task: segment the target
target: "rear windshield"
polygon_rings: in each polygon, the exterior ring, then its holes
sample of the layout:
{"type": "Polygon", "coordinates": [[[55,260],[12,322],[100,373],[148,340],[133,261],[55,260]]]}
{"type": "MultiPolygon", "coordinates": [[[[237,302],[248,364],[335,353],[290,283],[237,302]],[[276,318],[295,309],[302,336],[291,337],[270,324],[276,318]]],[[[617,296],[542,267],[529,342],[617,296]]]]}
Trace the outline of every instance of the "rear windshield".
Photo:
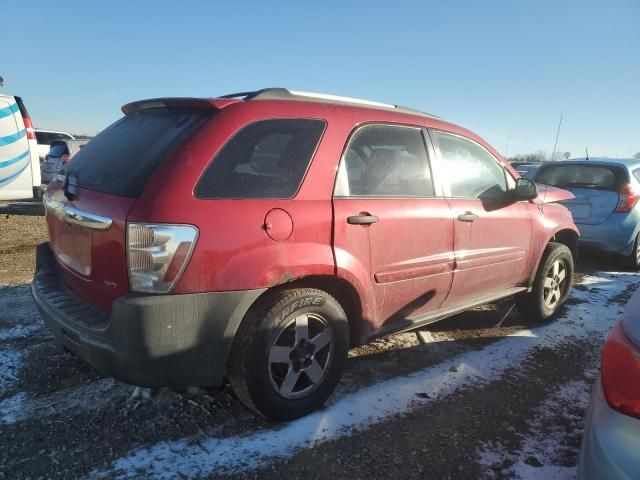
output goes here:
{"type": "Polygon", "coordinates": [[[593,165],[575,164],[563,165],[543,166],[538,172],[535,178],[535,182],[562,188],[590,188],[602,190],[618,191],[621,181],[621,176],[619,171],[613,167],[593,165]]]}
{"type": "Polygon", "coordinates": [[[270,119],[255,122],[241,129],[222,149],[205,172],[196,189],[196,197],[201,198],[288,198],[295,196],[325,127],[325,121],[313,119],[270,119]]]}
{"type": "Polygon", "coordinates": [[[69,167],[68,174],[73,176],[73,182],[79,187],[113,195],[133,197],[138,197],[142,192],[147,181],[167,157],[210,115],[198,112],[173,109],[155,109],[125,116],[104,130],[82,148],[74,157],[73,162],[69,167]]]}
{"type": "Polygon", "coordinates": [[[48,153],[49,156],[56,157],[61,157],[61,156],[69,153],[66,144],[62,143],[58,143],[52,145],[48,153]]]}

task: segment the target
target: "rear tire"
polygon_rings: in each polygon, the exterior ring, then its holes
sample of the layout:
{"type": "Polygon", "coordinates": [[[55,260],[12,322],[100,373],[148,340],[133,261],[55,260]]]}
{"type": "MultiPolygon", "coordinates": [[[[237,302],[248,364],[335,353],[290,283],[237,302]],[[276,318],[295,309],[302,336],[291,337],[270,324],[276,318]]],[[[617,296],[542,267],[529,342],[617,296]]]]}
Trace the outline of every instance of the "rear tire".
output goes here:
{"type": "Polygon", "coordinates": [[[550,242],[545,250],[533,283],[531,292],[516,297],[516,305],[519,312],[527,321],[531,325],[539,324],[550,320],[560,311],[570,294],[574,269],[574,261],[571,251],[566,245],[554,242],[550,242]]]}
{"type": "Polygon", "coordinates": [[[640,270],[640,233],[635,240],[633,249],[630,255],[624,257],[624,263],[626,267],[634,271],[640,270]]]}
{"type": "Polygon", "coordinates": [[[347,358],[349,345],[349,331],[347,317],[340,304],[329,294],[321,290],[306,288],[279,291],[260,301],[245,317],[234,340],[228,367],[228,378],[237,397],[248,407],[260,414],[276,420],[290,420],[306,415],[321,406],[334,390],[342,375],[347,358]]]}

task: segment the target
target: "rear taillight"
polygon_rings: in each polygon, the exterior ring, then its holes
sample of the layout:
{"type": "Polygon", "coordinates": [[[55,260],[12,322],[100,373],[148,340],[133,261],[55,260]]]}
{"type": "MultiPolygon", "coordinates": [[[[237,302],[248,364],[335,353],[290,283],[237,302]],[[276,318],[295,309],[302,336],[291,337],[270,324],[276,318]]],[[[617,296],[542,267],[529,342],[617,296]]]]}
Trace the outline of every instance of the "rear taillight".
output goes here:
{"type": "Polygon", "coordinates": [[[132,291],[151,293],[168,293],[178,281],[188,262],[196,242],[199,230],[194,226],[186,225],[155,224],[129,223],[127,233],[127,252],[130,287],[132,291]]]}
{"type": "Polygon", "coordinates": [[[26,131],[26,135],[27,139],[31,140],[35,140],[36,139],[35,132],[30,117],[23,117],[23,121],[26,131]]]}
{"type": "Polygon", "coordinates": [[[604,395],[611,408],[630,416],[640,418],[640,349],[633,344],[624,332],[622,323],[618,322],[608,336],[602,355],[602,367],[601,376],[604,395]]]}
{"type": "Polygon", "coordinates": [[[640,198],[640,193],[630,184],[625,184],[619,193],[619,200],[615,210],[615,212],[623,213],[631,211],[635,206],[640,198]]]}
{"type": "Polygon", "coordinates": [[[60,157],[61,159],[61,163],[65,164],[66,163],[69,161],[70,156],[69,154],[65,154],[60,157]]]}
{"type": "Polygon", "coordinates": [[[25,128],[26,132],[26,137],[30,140],[36,140],[36,137],[32,122],[28,112],[21,97],[16,96],[15,99],[21,114],[25,128]]]}

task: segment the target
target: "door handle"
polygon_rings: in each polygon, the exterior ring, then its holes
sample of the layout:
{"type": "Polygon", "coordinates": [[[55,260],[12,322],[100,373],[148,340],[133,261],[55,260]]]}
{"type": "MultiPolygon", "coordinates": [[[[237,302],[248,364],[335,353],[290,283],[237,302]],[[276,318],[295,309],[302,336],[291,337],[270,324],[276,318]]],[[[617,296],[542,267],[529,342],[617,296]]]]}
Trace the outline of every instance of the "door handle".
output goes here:
{"type": "Polygon", "coordinates": [[[379,222],[379,217],[374,215],[366,214],[361,214],[347,217],[347,223],[354,225],[367,225],[379,222]]]}
{"type": "Polygon", "coordinates": [[[467,222],[472,222],[476,221],[479,217],[478,215],[468,211],[467,212],[458,216],[458,220],[460,221],[467,222]]]}

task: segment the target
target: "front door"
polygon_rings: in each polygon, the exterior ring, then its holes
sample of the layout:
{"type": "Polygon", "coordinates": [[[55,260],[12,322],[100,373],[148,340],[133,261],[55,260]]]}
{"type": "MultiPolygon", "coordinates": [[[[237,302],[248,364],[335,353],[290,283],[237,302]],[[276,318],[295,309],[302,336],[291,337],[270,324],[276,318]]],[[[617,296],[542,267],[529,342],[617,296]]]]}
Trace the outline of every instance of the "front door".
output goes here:
{"type": "Polygon", "coordinates": [[[531,203],[524,201],[516,202],[510,201],[508,191],[516,185],[510,174],[492,154],[479,144],[460,136],[438,131],[430,131],[438,159],[437,166],[443,180],[443,191],[450,204],[454,225],[455,274],[451,291],[446,301],[448,307],[518,286],[525,280],[525,270],[531,243],[531,203]]]}
{"type": "Polygon", "coordinates": [[[357,284],[364,293],[363,308],[373,330],[398,322],[407,322],[439,307],[444,301],[451,287],[453,267],[453,223],[447,201],[442,197],[436,197],[423,133],[420,128],[404,126],[375,124],[361,127],[353,134],[340,165],[334,197],[334,249],[339,276],[357,284]]]}

